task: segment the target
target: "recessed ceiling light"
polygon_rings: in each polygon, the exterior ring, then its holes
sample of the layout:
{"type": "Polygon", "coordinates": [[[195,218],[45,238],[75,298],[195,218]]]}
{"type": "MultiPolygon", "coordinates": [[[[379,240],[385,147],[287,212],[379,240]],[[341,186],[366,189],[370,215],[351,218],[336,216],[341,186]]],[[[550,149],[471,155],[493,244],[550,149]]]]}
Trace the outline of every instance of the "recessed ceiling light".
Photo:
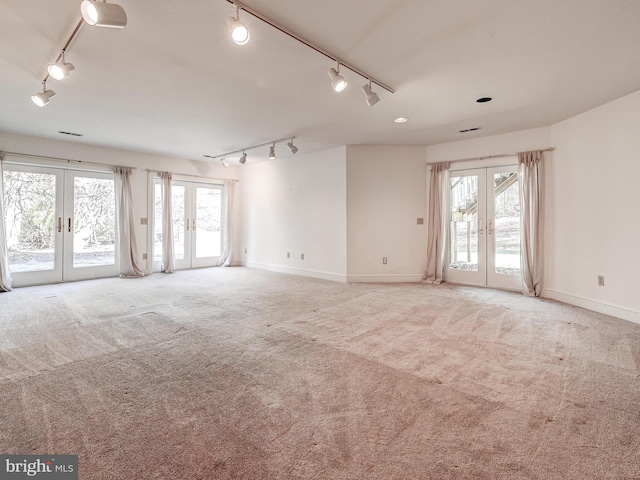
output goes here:
{"type": "Polygon", "coordinates": [[[404,117],[398,117],[394,119],[395,124],[396,123],[404,123],[408,121],[408,118],[404,117]]]}
{"type": "Polygon", "coordinates": [[[489,102],[492,100],[492,97],[481,97],[476,100],[476,102],[480,103],[484,103],[489,102]]]}

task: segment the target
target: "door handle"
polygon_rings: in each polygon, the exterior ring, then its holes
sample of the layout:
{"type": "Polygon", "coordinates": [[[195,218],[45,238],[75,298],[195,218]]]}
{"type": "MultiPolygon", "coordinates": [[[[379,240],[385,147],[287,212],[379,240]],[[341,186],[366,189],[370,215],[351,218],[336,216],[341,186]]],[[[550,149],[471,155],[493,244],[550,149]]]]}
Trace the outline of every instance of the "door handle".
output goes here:
{"type": "Polygon", "coordinates": [[[479,220],[479,234],[482,235],[484,233],[484,229],[483,220],[481,217],[479,220]]]}
{"type": "Polygon", "coordinates": [[[194,218],[192,221],[192,231],[195,231],[196,229],[196,222],[194,218]]]}
{"type": "Polygon", "coordinates": [[[186,221],[186,231],[189,231],[190,225],[190,221],[188,218],[186,221]]]}
{"type": "Polygon", "coordinates": [[[493,224],[492,219],[489,219],[488,224],[488,234],[491,235],[493,234],[493,224]]]}
{"type": "Polygon", "coordinates": [[[72,230],[72,220],[70,216],[68,219],[68,232],[71,232],[72,230]]]}
{"type": "Polygon", "coordinates": [[[58,217],[57,222],[57,229],[58,233],[62,232],[62,217],[58,217]]]}

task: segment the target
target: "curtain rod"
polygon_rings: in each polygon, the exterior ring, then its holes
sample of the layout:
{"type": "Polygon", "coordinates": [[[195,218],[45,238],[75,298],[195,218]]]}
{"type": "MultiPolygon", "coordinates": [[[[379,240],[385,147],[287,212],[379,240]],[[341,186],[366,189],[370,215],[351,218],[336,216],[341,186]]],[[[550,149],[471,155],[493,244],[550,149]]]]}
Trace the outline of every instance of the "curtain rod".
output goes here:
{"type": "MultiPolygon", "coordinates": [[[[473,157],[453,160],[440,162],[427,162],[427,165],[438,163],[454,163],[466,161],[480,160],[484,160],[498,158],[516,156],[522,152],[515,152],[513,153],[508,153],[492,155],[477,157],[473,157]]],[[[554,151],[555,149],[554,147],[550,147],[545,149],[537,149],[540,151],[554,151]]]]}
{"type": "MultiPolygon", "coordinates": [[[[69,159],[57,157],[47,156],[32,154],[27,154],[18,152],[0,151],[0,159],[4,159],[4,154],[9,155],[21,157],[41,159],[47,160],[60,161],[71,163],[73,162],[76,163],[94,165],[112,167],[121,167],[121,165],[117,165],[97,162],[90,161],[69,159]]],[[[134,170],[138,168],[137,167],[128,167],[134,170]]]]}
{"type": "MultiPolygon", "coordinates": [[[[205,180],[218,180],[216,181],[232,180],[236,182],[239,182],[239,180],[230,178],[224,179],[226,178],[204,177],[199,175],[189,174],[185,174],[173,172],[171,172],[172,174],[177,176],[186,177],[197,178],[205,180]]],[[[160,174],[164,172],[165,171],[150,169],[147,168],[146,171],[149,173],[155,173],[159,175],[160,174]]]]}

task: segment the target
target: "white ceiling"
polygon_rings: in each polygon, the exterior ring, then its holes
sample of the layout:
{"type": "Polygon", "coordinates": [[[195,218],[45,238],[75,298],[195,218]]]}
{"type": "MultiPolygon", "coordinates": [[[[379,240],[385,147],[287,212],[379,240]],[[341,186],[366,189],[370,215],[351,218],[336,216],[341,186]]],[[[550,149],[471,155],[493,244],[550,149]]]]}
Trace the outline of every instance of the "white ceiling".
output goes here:
{"type": "MultiPolygon", "coordinates": [[[[327,72],[334,62],[245,12],[240,15],[253,34],[250,43],[241,47],[231,43],[225,20],[236,11],[227,0],[113,0],[127,11],[128,23],[124,30],[84,26],[66,56],[77,68],[65,81],[47,83],[57,94],[48,106],[38,109],[28,98],[41,87],[47,64],[55,58],[80,19],[79,0],[0,0],[0,130],[18,133],[202,160],[204,154],[214,155],[293,135],[302,152],[342,145],[367,144],[426,145],[549,125],[640,89],[640,0],[244,0],[245,4],[397,90],[392,94],[374,86],[382,101],[368,108],[360,88],[367,80],[343,68],[350,87],[339,95],[331,90],[327,72]],[[80,139],[59,135],[60,130],[84,134],[80,139]],[[477,97],[493,96],[491,103],[478,104],[477,97]],[[397,115],[410,118],[406,124],[394,124],[397,115]],[[479,131],[462,134],[458,130],[480,127],[479,131]]],[[[249,152],[249,162],[266,156],[268,148],[249,152]]]]}

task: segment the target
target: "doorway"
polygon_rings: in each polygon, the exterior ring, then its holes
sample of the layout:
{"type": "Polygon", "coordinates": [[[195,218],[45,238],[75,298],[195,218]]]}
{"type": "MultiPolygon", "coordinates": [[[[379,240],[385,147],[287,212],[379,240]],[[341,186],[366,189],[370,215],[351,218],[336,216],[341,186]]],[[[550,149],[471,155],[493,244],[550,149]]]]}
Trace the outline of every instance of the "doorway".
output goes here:
{"type": "MultiPolygon", "coordinates": [[[[186,269],[211,266],[217,265],[221,255],[222,239],[222,226],[223,222],[222,213],[223,185],[172,180],[172,206],[174,254],[175,269],[186,269]]],[[[162,188],[158,178],[154,182],[154,271],[160,271],[162,258],[162,188]]]]}
{"type": "Polygon", "coordinates": [[[6,163],[4,170],[4,212],[9,258],[9,265],[14,287],[113,276],[117,276],[116,220],[114,179],[112,173],[68,170],[57,168],[6,163]]]}
{"type": "Polygon", "coordinates": [[[450,171],[450,208],[448,250],[445,275],[448,282],[511,289],[519,289],[521,285],[520,244],[520,207],[517,165],[458,171],[450,171]]]}

